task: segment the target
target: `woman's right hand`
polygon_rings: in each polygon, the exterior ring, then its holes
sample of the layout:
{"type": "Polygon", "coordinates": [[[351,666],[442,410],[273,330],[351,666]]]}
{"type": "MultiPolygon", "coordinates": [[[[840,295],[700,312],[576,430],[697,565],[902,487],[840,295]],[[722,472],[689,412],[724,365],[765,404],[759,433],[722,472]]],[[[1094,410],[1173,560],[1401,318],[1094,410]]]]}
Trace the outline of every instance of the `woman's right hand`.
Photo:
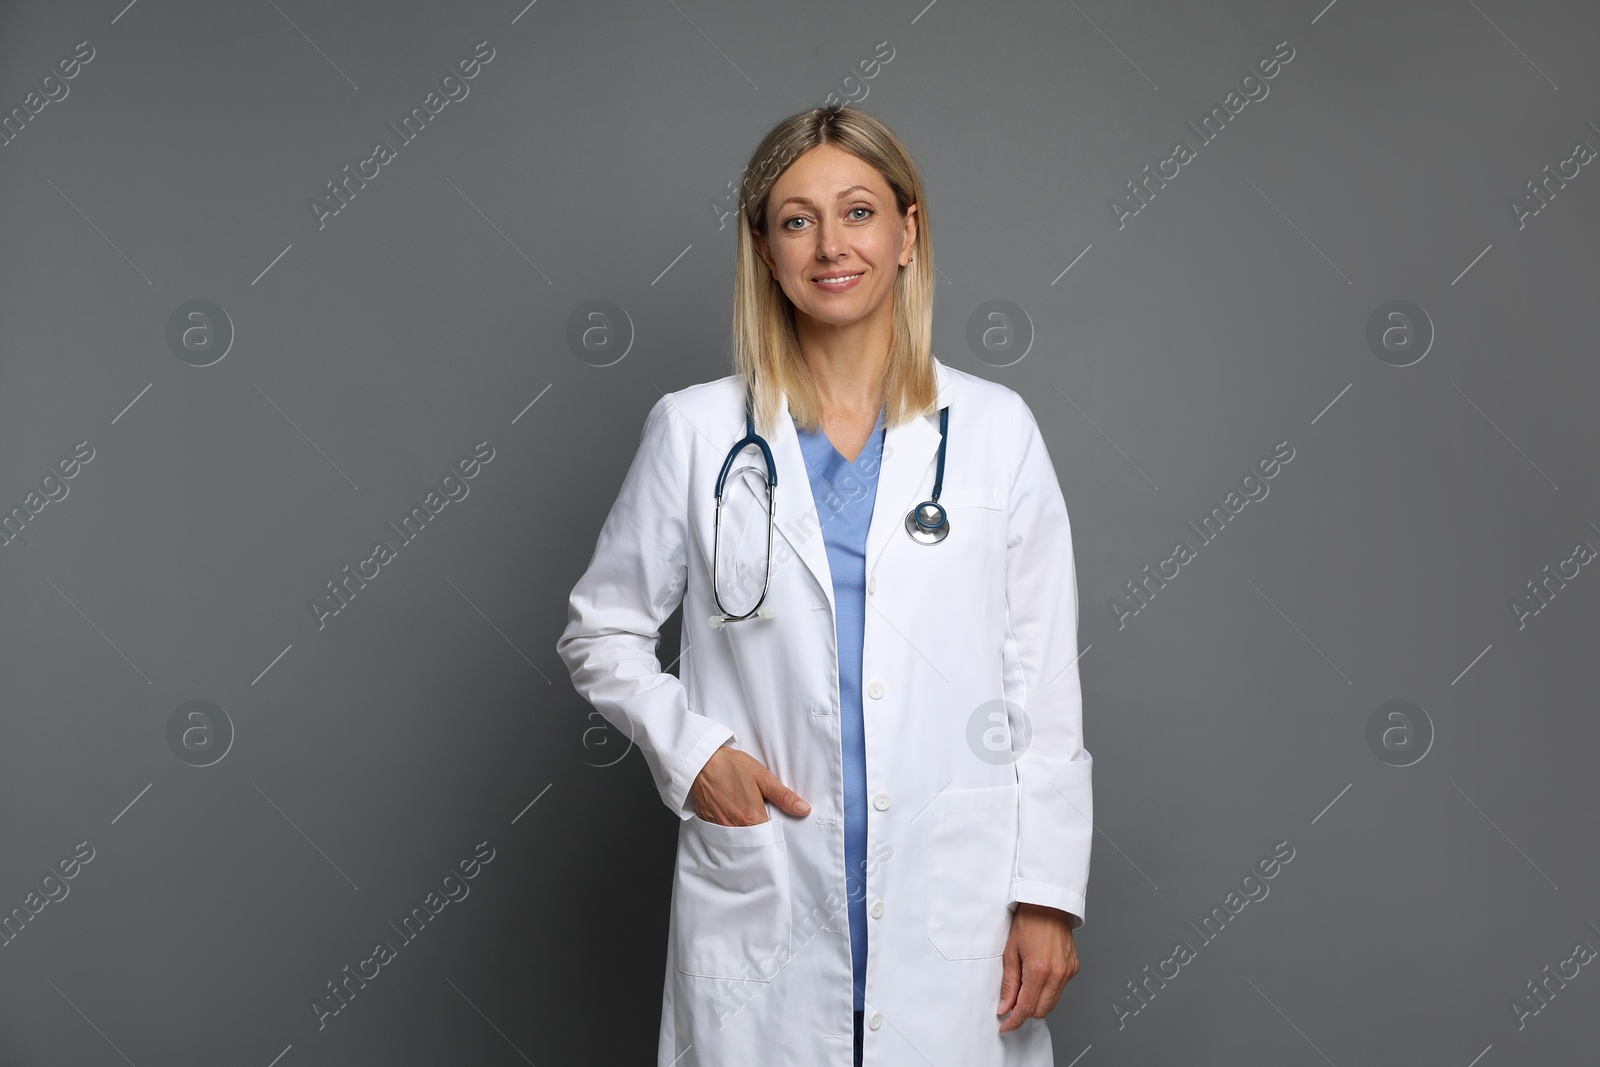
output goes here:
{"type": "Polygon", "coordinates": [[[809,813],[810,805],[793,790],[786,786],[764,765],[747,753],[724,745],[713,754],[692,783],[690,791],[698,816],[708,822],[733,826],[757,825],[769,819],[764,801],[769,800],[788,813],[801,817],[809,813]]]}

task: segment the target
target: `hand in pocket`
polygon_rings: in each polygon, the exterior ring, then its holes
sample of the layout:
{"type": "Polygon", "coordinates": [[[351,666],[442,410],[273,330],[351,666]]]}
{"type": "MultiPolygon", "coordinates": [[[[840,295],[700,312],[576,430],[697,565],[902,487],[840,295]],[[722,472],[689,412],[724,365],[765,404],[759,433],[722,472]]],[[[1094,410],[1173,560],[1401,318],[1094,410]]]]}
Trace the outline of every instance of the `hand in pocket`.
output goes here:
{"type": "Polygon", "coordinates": [[[789,814],[803,816],[809,813],[810,805],[759,761],[748,754],[725,745],[713,754],[697,776],[690,790],[696,811],[702,820],[727,826],[748,826],[768,821],[765,801],[770,801],[789,814]]]}

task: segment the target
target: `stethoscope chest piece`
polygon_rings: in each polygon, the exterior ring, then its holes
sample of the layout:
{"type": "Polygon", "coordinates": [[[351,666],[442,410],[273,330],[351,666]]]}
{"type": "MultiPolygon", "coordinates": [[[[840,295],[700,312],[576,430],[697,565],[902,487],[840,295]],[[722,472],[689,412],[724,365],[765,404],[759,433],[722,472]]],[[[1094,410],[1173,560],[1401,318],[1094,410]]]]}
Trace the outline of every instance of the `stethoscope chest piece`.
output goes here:
{"type": "Polygon", "coordinates": [[[913,508],[906,516],[905,527],[908,534],[913,540],[921,544],[935,544],[945,539],[949,532],[949,523],[944,507],[932,499],[913,508]]]}
{"type": "Polygon", "coordinates": [[[946,510],[938,501],[942,488],[948,428],[948,405],[940,410],[940,440],[934,484],[931,498],[917,505],[907,514],[904,525],[908,534],[915,542],[925,545],[937,544],[945,539],[949,532],[949,522],[946,510]]]}

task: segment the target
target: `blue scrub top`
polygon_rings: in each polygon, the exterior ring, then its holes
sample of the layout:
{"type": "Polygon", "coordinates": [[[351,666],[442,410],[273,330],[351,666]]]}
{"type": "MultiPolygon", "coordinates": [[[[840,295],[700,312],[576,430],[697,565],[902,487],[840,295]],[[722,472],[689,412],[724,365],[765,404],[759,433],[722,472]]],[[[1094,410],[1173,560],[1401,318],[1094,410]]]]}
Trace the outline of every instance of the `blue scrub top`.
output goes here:
{"type": "Polygon", "coordinates": [[[823,431],[797,430],[824,539],[834,592],[837,636],[849,930],[853,973],[853,1007],[863,1011],[867,948],[866,877],[867,814],[862,687],[863,638],[865,609],[865,545],[873,512],[884,440],[884,412],[882,408],[866,445],[853,463],[839,453],[823,431]]]}

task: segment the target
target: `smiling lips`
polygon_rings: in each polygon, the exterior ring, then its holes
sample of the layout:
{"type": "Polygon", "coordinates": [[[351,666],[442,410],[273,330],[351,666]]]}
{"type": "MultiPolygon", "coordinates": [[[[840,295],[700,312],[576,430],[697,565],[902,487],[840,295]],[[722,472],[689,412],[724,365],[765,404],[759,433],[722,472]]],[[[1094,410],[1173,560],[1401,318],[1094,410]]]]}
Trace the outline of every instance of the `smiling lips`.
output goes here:
{"type": "Polygon", "coordinates": [[[811,279],[814,285],[827,292],[845,292],[852,288],[863,276],[864,272],[853,273],[811,279]]]}

